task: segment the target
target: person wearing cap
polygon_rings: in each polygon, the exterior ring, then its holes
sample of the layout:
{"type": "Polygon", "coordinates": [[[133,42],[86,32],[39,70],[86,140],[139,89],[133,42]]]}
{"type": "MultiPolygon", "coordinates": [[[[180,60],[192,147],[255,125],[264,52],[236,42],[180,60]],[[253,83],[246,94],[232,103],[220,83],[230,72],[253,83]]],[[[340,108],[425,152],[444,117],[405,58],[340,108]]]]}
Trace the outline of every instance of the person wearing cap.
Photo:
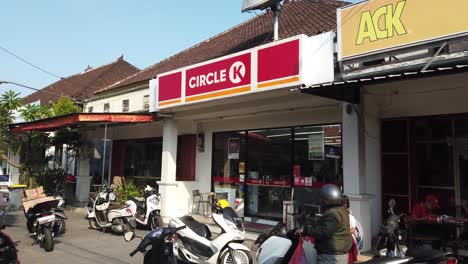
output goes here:
{"type": "Polygon", "coordinates": [[[303,233],[314,238],[318,256],[318,263],[331,263],[348,264],[348,253],[352,246],[352,237],[350,231],[349,213],[343,204],[343,197],[339,188],[336,185],[328,184],[321,188],[319,194],[321,207],[322,207],[324,211],[323,215],[318,218],[309,218],[303,228],[303,233]]]}
{"type": "Polygon", "coordinates": [[[435,195],[431,194],[429,194],[425,196],[424,201],[418,203],[413,206],[412,215],[415,220],[424,220],[432,216],[434,216],[433,210],[440,208],[438,199],[435,195]]]}

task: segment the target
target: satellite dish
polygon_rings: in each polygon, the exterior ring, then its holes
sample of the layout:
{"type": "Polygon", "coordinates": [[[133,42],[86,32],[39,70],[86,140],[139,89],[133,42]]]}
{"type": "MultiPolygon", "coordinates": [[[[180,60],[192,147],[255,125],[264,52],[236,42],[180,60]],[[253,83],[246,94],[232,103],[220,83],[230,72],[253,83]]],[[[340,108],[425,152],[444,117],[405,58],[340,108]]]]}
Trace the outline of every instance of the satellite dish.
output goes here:
{"type": "Polygon", "coordinates": [[[241,10],[243,12],[260,9],[264,9],[269,7],[273,7],[277,5],[282,0],[244,0],[243,2],[243,6],[241,10]]]}

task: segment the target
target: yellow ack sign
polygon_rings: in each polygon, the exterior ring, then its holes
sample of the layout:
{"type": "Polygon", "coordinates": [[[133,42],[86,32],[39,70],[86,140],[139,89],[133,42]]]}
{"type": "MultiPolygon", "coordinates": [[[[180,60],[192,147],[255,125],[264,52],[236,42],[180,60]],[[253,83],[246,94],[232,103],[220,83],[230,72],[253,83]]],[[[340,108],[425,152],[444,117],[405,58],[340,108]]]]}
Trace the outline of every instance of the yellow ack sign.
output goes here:
{"type": "Polygon", "coordinates": [[[344,60],[391,50],[449,38],[468,34],[468,0],[371,0],[338,9],[338,23],[339,59],[344,60]]]}

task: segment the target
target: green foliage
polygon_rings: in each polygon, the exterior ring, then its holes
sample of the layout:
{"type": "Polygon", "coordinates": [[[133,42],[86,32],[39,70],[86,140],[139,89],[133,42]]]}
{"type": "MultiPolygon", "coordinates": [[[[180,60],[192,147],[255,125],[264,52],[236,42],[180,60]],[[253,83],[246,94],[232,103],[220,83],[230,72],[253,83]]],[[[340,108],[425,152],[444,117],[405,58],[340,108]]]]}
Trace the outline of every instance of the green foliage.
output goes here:
{"type": "Polygon", "coordinates": [[[130,196],[137,197],[143,197],[143,190],[139,188],[135,185],[131,183],[128,183],[128,184],[120,186],[115,190],[117,201],[122,204],[126,202],[129,198],[130,196]]]}
{"type": "Polygon", "coordinates": [[[60,98],[56,103],[52,104],[52,111],[54,116],[60,116],[80,112],[80,108],[79,107],[75,105],[74,101],[67,97],[60,97],[60,98]]]}
{"type": "Polygon", "coordinates": [[[19,109],[21,116],[26,122],[29,122],[43,119],[52,117],[54,115],[53,114],[50,108],[43,106],[35,104],[29,104],[22,107],[24,108],[19,109]]]}
{"type": "Polygon", "coordinates": [[[46,166],[45,167],[39,174],[36,179],[38,187],[39,186],[43,186],[44,188],[44,192],[48,195],[53,195],[59,192],[62,192],[64,187],[66,176],[66,171],[61,168],[50,168],[46,166]]]}
{"type": "Polygon", "coordinates": [[[9,90],[0,96],[0,107],[6,110],[7,111],[13,111],[17,109],[21,106],[21,100],[19,97],[20,93],[16,93],[12,90],[9,90]]]}

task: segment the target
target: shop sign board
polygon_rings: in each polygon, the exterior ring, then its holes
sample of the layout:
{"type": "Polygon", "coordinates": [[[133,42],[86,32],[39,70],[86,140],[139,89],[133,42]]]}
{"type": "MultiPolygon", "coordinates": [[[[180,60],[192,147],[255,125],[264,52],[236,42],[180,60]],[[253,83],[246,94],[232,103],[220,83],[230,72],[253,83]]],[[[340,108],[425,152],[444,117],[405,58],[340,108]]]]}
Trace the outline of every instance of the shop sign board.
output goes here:
{"type": "Polygon", "coordinates": [[[325,156],[324,143],[324,133],[322,132],[323,133],[312,134],[308,136],[308,159],[311,160],[324,160],[325,156]]]}
{"type": "Polygon", "coordinates": [[[379,53],[461,36],[468,35],[468,17],[465,12],[468,8],[468,1],[458,0],[370,0],[337,9],[337,16],[338,32],[339,60],[346,60],[379,53]]]}
{"type": "Polygon", "coordinates": [[[150,80],[150,111],[156,111],[177,106],[266,91],[297,86],[304,84],[309,85],[334,81],[333,43],[334,33],[330,32],[311,37],[300,35],[219,58],[158,75],[156,80],[150,80]]]}
{"type": "Polygon", "coordinates": [[[238,138],[229,138],[228,141],[228,159],[231,160],[237,160],[239,159],[240,149],[240,139],[238,138]]]}

